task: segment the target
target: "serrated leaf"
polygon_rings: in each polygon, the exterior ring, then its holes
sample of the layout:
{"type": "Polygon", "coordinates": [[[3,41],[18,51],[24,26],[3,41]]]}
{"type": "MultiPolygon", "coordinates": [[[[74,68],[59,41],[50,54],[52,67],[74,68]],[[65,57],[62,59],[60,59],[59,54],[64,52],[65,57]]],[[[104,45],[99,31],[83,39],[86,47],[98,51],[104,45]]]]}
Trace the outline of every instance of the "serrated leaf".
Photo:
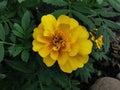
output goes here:
{"type": "Polygon", "coordinates": [[[3,42],[5,39],[5,31],[2,24],[0,24],[0,38],[3,42]]]}
{"type": "Polygon", "coordinates": [[[23,38],[25,36],[23,34],[16,30],[14,30],[12,31],[14,35],[20,38],[23,38]]]}
{"type": "Polygon", "coordinates": [[[25,63],[18,61],[6,61],[8,65],[14,69],[24,73],[31,73],[32,72],[27,66],[25,63]]]}
{"type": "Polygon", "coordinates": [[[14,26],[14,30],[13,31],[14,35],[15,35],[21,38],[24,38],[24,30],[23,29],[19,24],[15,23],[14,26]]]}
{"type": "Polygon", "coordinates": [[[72,13],[76,16],[83,22],[87,25],[88,25],[90,29],[96,28],[95,27],[94,23],[89,19],[89,18],[82,14],[76,11],[72,10],[72,13]]]}
{"type": "Polygon", "coordinates": [[[0,43],[0,62],[2,62],[4,57],[4,45],[0,43]]]}
{"type": "Polygon", "coordinates": [[[22,22],[21,23],[24,30],[25,30],[29,27],[30,21],[30,12],[28,11],[26,11],[23,16],[22,18],[22,22]]]}
{"type": "Polygon", "coordinates": [[[61,10],[57,10],[52,13],[55,17],[59,17],[61,14],[65,14],[64,15],[68,13],[70,11],[67,9],[59,9],[61,10]]]}
{"type": "Polygon", "coordinates": [[[63,0],[44,0],[42,1],[48,4],[50,4],[56,6],[67,6],[69,4],[63,0]]]}
{"type": "Polygon", "coordinates": [[[21,54],[21,57],[24,62],[28,62],[29,56],[29,52],[27,50],[23,50],[21,54]]]}

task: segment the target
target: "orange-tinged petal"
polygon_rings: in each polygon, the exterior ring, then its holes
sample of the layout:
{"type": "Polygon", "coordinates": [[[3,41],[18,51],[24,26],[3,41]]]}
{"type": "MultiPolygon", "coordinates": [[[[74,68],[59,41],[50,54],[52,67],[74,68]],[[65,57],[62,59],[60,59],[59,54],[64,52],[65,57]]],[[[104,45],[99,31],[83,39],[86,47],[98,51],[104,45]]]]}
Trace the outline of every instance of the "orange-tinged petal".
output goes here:
{"type": "Polygon", "coordinates": [[[49,14],[48,15],[44,15],[41,19],[41,22],[44,28],[44,36],[50,36],[52,33],[53,35],[55,31],[56,19],[53,15],[49,14]]]}
{"type": "Polygon", "coordinates": [[[56,61],[51,58],[49,57],[51,56],[46,56],[48,57],[43,58],[43,62],[49,67],[53,65],[56,61]]]}
{"type": "Polygon", "coordinates": [[[49,55],[51,51],[51,48],[49,46],[45,46],[39,50],[38,53],[39,53],[41,57],[45,57],[49,55]]]}
{"type": "Polygon", "coordinates": [[[58,51],[53,51],[50,53],[50,57],[54,60],[57,60],[58,59],[58,55],[59,55],[58,51]]]}
{"type": "Polygon", "coordinates": [[[80,50],[79,54],[82,55],[87,55],[91,53],[93,44],[92,43],[90,40],[81,40],[81,43],[79,44],[80,46],[80,50]]]}
{"type": "Polygon", "coordinates": [[[35,52],[40,50],[40,49],[44,47],[44,44],[41,43],[35,40],[34,39],[32,43],[33,47],[34,48],[32,48],[34,52],[35,50],[35,52]]]}
{"type": "Polygon", "coordinates": [[[70,63],[68,62],[67,62],[63,65],[59,65],[60,68],[63,72],[70,73],[74,70],[73,69],[70,63]]]}
{"type": "Polygon", "coordinates": [[[68,59],[69,58],[68,53],[61,52],[63,53],[59,54],[58,59],[59,60],[57,60],[59,65],[61,65],[65,64],[68,59]]]}

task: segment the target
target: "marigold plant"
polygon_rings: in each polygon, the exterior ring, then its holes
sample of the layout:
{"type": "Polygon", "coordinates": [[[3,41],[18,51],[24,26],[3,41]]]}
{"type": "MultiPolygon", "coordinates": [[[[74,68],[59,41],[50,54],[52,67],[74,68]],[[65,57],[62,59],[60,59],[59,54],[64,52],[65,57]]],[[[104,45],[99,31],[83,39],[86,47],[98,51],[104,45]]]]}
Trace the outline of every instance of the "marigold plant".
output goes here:
{"type": "Polygon", "coordinates": [[[85,63],[87,63],[89,58],[88,54],[90,54],[92,50],[92,43],[89,39],[88,41],[89,34],[85,27],[79,24],[76,20],[65,15],[60,15],[56,21],[56,19],[53,15],[49,14],[48,15],[44,15],[41,19],[41,22],[38,27],[34,29],[33,38],[34,38],[33,43],[33,49],[36,53],[37,51],[42,58],[43,56],[43,62],[49,67],[51,66],[57,61],[61,70],[64,72],[70,73],[78,68],[82,68],[83,67],[85,63]]]}

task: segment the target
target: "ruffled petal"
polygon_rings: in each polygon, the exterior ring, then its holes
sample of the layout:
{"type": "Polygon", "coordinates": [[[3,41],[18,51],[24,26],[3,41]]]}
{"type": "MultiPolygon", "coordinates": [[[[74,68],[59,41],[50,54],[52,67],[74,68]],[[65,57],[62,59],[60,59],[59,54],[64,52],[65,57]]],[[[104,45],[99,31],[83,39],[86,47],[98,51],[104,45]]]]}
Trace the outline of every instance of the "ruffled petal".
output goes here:
{"type": "Polygon", "coordinates": [[[71,30],[71,34],[72,38],[71,39],[71,43],[75,43],[77,41],[81,34],[81,32],[79,28],[80,27],[77,27],[73,30],[71,30]]]}
{"type": "Polygon", "coordinates": [[[48,15],[44,15],[41,19],[41,23],[43,24],[44,28],[44,36],[51,36],[49,35],[54,34],[55,31],[56,19],[53,15],[49,14],[48,15]]]}
{"type": "Polygon", "coordinates": [[[70,28],[71,30],[77,27],[79,24],[75,19],[71,18],[70,19],[70,28]]]}
{"type": "Polygon", "coordinates": [[[64,63],[66,64],[60,65],[59,66],[60,68],[63,72],[70,73],[74,70],[73,69],[70,63],[68,62],[64,63]]]}
{"type": "Polygon", "coordinates": [[[62,15],[58,17],[57,22],[57,26],[59,26],[61,24],[65,24],[69,25],[70,23],[70,18],[68,16],[62,15]]]}
{"type": "Polygon", "coordinates": [[[49,57],[51,56],[46,56],[48,57],[43,58],[43,62],[49,67],[53,65],[56,61],[51,58],[49,57]]]}
{"type": "Polygon", "coordinates": [[[45,57],[49,55],[51,51],[51,48],[49,46],[45,46],[39,50],[38,53],[39,53],[41,57],[45,57]]]}
{"type": "Polygon", "coordinates": [[[73,44],[71,44],[71,51],[69,53],[70,56],[74,56],[78,54],[80,50],[80,48],[79,43],[81,42],[77,42],[73,44]]]}
{"type": "Polygon", "coordinates": [[[88,31],[87,30],[84,26],[80,26],[76,29],[80,30],[80,33],[79,38],[84,39],[88,39],[89,35],[88,31]]]}
{"type": "Polygon", "coordinates": [[[69,57],[67,53],[61,52],[63,53],[59,54],[58,59],[58,64],[61,65],[65,64],[69,57]]]}
{"type": "Polygon", "coordinates": [[[82,68],[84,65],[88,60],[88,55],[84,56],[77,55],[73,57],[71,57],[70,56],[69,61],[74,71],[75,70],[78,68],[82,68]]]}
{"type": "Polygon", "coordinates": [[[79,45],[80,49],[79,54],[82,55],[87,55],[91,53],[93,44],[92,43],[90,40],[81,40],[81,43],[79,45]]]}
{"type": "Polygon", "coordinates": [[[50,57],[54,60],[57,60],[58,59],[58,55],[59,55],[58,51],[53,51],[50,53],[50,57]]]}
{"type": "Polygon", "coordinates": [[[34,50],[32,51],[36,51],[35,52],[40,50],[40,49],[44,47],[44,44],[41,43],[35,40],[33,40],[32,45],[33,45],[32,49],[34,50]]]}

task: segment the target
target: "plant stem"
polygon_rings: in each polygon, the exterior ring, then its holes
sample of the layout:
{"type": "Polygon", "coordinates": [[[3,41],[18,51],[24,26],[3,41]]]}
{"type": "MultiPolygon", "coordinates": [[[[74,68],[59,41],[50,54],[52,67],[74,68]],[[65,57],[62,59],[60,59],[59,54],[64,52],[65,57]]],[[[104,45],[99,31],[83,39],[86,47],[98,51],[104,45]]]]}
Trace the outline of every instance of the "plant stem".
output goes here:
{"type": "Polygon", "coordinates": [[[13,43],[6,42],[4,41],[0,41],[0,44],[12,45],[12,46],[16,45],[13,43]]]}

